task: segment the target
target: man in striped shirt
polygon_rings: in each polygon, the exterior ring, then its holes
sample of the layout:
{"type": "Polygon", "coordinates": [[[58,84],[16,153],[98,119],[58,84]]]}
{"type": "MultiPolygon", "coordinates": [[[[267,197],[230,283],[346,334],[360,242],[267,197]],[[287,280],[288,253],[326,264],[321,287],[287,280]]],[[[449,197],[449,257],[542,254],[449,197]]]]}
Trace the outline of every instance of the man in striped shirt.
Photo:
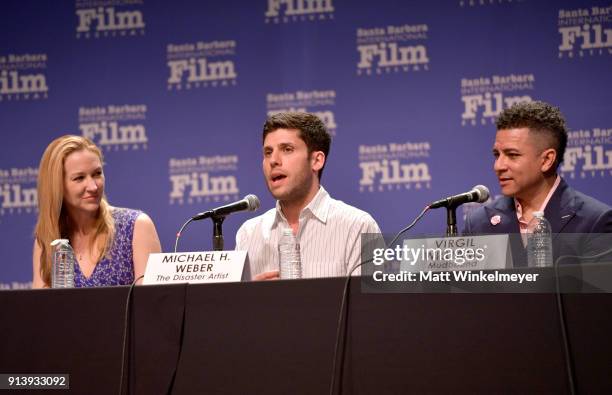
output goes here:
{"type": "Polygon", "coordinates": [[[236,233],[236,250],[247,250],[251,277],[256,280],[279,278],[279,263],[278,242],[283,228],[291,228],[300,243],[303,278],[343,276],[348,274],[354,266],[360,263],[361,251],[361,233],[381,233],[378,225],[368,213],[332,198],[320,184],[321,177],[329,152],[331,138],[324,124],[317,116],[306,113],[289,112],[276,114],[268,118],[263,129],[263,171],[268,189],[277,200],[276,207],[259,216],[246,221],[236,233]]]}

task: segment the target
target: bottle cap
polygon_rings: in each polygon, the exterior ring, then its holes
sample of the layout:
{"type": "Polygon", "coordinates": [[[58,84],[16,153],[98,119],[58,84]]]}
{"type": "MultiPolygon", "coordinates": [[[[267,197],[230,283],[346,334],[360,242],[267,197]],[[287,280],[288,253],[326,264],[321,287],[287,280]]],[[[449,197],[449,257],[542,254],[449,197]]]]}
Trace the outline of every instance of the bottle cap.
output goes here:
{"type": "Polygon", "coordinates": [[[60,244],[64,245],[68,245],[69,246],[70,244],[68,239],[55,239],[57,240],[53,240],[50,244],[51,246],[55,246],[60,244]]]}
{"type": "Polygon", "coordinates": [[[544,217],[544,212],[542,211],[535,211],[534,213],[533,211],[533,216],[538,217],[544,217]]]}

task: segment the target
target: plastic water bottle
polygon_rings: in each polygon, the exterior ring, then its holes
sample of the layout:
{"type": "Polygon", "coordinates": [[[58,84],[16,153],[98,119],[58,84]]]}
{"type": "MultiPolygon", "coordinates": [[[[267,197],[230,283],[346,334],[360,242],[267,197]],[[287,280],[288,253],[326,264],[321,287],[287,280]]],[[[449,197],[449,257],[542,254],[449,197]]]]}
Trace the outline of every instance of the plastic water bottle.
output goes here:
{"type": "Polygon", "coordinates": [[[528,265],[530,267],[552,267],[553,263],[552,244],[552,237],[551,226],[547,219],[544,216],[544,212],[538,211],[533,213],[534,217],[529,223],[528,228],[530,232],[527,239],[528,265]]]}
{"type": "Polygon", "coordinates": [[[278,246],[279,250],[280,264],[279,263],[280,273],[280,279],[298,279],[302,277],[302,273],[300,253],[300,246],[291,228],[284,228],[282,231],[278,246]]]}
{"type": "Polygon", "coordinates": [[[53,247],[52,288],[74,288],[74,273],[75,257],[74,252],[67,239],[57,239],[52,242],[51,245],[53,247]]]}

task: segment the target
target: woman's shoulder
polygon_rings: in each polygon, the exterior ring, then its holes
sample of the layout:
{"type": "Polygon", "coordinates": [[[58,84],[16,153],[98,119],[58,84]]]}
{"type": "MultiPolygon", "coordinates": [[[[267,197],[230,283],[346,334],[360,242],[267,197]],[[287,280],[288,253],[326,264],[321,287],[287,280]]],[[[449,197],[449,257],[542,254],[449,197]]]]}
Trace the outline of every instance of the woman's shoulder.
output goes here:
{"type": "Polygon", "coordinates": [[[113,218],[116,222],[135,222],[138,217],[145,213],[140,210],[135,209],[120,207],[111,207],[111,211],[113,218]]]}

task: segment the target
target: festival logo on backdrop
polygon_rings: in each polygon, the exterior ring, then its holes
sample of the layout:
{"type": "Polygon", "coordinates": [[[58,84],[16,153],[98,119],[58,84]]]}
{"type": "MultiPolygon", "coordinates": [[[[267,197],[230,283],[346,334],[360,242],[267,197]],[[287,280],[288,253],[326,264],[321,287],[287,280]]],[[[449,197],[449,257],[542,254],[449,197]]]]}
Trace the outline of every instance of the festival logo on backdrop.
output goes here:
{"type": "Polygon", "coordinates": [[[176,91],[185,89],[234,86],[237,84],[237,75],[235,62],[237,42],[233,40],[202,42],[179,44],[167,44],[167,64],[169,72],[167,83],[167,89],[176,91]]]}
{"type": "Polygon", "coordinates": [[[239,159],[238,155],[217,155],[213,156],[201,156],[185,158],[169,158],[169,179],[170,183],[169,204],[187,204],[217,202],[225,202],[239,199],[239,189],[237,181],[238,165],[239,159]]]}
{"type": "Polygon", "coordinates": [[[529,94],[534,90],[535,78],[534,74],[512,74],[508,75],[501,75],[485,76],[473,78],[462,78],[460,83],[461,87],[461,99],[465,108],[461,116],[461,122],[462,126],[491,125],[495,123],[495,119],[502,111],[516,103],[533,101],[529,94]]]}
{"type": "Polygon", "coordinates": [[[145,23],[143,14],[144,0],[76,0],[75,8],[76,20],[76,39],[85,38],[83,39],[106,37],[118,37],[139,36],[145,34],[145,23]]]}
{"type": "Polygon", "coordinates": [[[295,22],[312,21],[321,21],[334,19],[334,8],[332,0],[267,0],[267,7],[265,13],[265,23],[274,23],[274,24],[295,22]]]}
{"type": "Polygon", "coordinates": [[[507,4],[520,3],[526,0],[459,0],[460,7],[471,7],[486,6],[490,6],[507,4]]]}
{"type": "Polygon", "coordinates": [[[37,188],[36,188],[38,172],[38,168],[29,167],[25,168],[18,168],[0,169],[0,216],[8,214],[12,214],[33,213],[37,212],[37,188]]]}
{"type": "Polygon", "coordinates": [[[558,13],[558,27],[560,42],[558,49],[558,57],[562,59],[578,57],[608,55],[612,54],[612,6],[602,7],[595,6],[569,10],[560,9],[558,13]]]}
{"type": "Polygon", "coordinates": [[[572,179],[578,178],[582,179],[589,178],[606,178],[612,176],[612,128],[593,128],[589,129],[572,130],[568,134],[568,142],[563,162],[560,167],[561,172],[563,176],[572,179]]]}
{"type": "Polygon", "coordinates": [[[336,90],[319,90],[305,91],[299,90],[294,92],[278,93],[267,93],[266,98],[267,116],[282,112],[307,112],[312,113],[320,118],[323,122],[332,136],[335,136],[337,131],[337,125],[334,112],[335,112],[336,90]]]}
{"type": "Polygon", "coordinates": [[[377,75],[393,73],[429,70],[429,59],[426,46],[429,30],[428,25],[424,24],[406,25],[365,28],[358,28],[356,32],[357,52],[358,56],[357,69],[357,75],[377,75]]]}
{"type": "Polygon", "coordinates": [[[145,126],[146,120],[147,106],[143,104],[137,105],[112,105],[89,107],[79,107],[79,129],[84,137],[89,138],[104,150],[109,151],[146,150],[148,147],[148,139],[145,126]]]}
{"type": "Polygon", "coordinates": [[[406,142],[379,144],[371,146],[365,145],[359,145],[359,165],[362,176],[359,182],[359,192],[381,192],[397,190],[417,190],[431,187],[431,176],[429,170],[429,162],[431,146],[428,141],[422,142],[406,142]]]}
{"type": "Polygon", "coordinates": [[[33,54],[0,54],[0,102],[6,101],[34,100],[47,98],[49,90],[46,79],[47,55],[43,53],[33,54]]]}

